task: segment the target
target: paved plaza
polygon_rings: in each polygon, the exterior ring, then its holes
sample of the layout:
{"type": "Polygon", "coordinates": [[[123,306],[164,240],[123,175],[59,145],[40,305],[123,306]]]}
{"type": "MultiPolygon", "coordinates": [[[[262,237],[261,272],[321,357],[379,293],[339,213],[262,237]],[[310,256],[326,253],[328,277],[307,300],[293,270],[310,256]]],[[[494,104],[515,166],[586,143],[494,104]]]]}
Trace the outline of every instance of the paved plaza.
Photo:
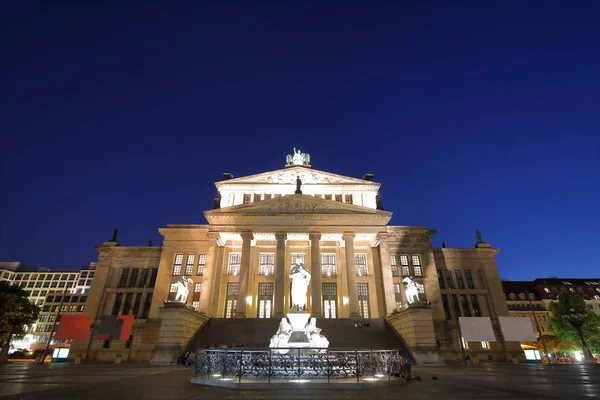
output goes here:
{"type": "Polygon", "coordinates": [[[0,365],[0,399],[109,399],[113,400],[126,399],[179,399],[298,399],[396,399],[400,398],[421,399],[465,399],[488,398],[494,399],[557,398],[600,398],[600,366],[570,365],[542,366],[542,365],[458,367],[415,368],[414,372],[423,378],[420,382],[412,382],[362,390],[302,390],[276,391],[234,390],[189,384],[192,370],[181,367],[155,367],[105,364],[80,365],[62,364],[36,365],[30,364],[0,365]]]}

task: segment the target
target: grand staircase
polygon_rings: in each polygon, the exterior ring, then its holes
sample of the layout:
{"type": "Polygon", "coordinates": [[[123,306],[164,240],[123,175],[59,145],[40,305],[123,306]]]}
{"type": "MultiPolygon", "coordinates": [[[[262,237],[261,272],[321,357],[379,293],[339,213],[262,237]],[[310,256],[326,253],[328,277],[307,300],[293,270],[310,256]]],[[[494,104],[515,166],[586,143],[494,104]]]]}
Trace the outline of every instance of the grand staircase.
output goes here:
{"type": "MultiPolygon", "coordinates": [[[[280,321],[279,319],[262,319],[254,318],[238,319],[212,318],[196,335],[190,342],[187,351],[195,351],[202,348],[226,346],[230,347],[237,346],[248,348],[265,348],[269,346],[271,336],[277,331],[280,321]]],[[[362,349],[399,349],[403,357],[412,358],[400,339],[384,319],[369,319],[369,327],[362,327],[358,328],[354,326],[354,321],[350,319],[328,319],[322,318],[317,320],[317,327],[322,329],[321,333],[330,341],[329,348],[362,349]]]]}

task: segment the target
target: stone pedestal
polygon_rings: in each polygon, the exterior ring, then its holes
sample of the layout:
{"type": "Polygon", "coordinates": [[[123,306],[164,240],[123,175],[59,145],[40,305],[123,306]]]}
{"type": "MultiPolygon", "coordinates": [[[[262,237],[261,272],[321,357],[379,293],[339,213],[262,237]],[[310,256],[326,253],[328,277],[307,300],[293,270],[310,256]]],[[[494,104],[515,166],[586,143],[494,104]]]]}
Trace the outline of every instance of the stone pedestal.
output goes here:
{"type": "Polygon", "coordinates": [[[206,315],[200,314],[188,305],[183,303],[166,302],[164,307],[159,309],[161,324],[157,343],[150,356],[150,365],[170,365],[175,364],[184,351],[189,342],[199,330],[209,319],[206,315]]]}
{"type": "Polygon", "coordinates": [[[404,342],[410,352],[413,356],[417,364],[443,364],[443,359],[438,348],[433,320],[433,311],[427,303],[415,303],[391,315],[386,318],[387,321],[404,342]]]}
{"type": "Polygon", "coordinates": [[[305,333],[305,328],[309,320],[311,314],[303,312],[291,312],[287,314],[288,320],[293,329],[290,339],[288,343],[288,347],[309,347],[309,339],[305,333]]]}

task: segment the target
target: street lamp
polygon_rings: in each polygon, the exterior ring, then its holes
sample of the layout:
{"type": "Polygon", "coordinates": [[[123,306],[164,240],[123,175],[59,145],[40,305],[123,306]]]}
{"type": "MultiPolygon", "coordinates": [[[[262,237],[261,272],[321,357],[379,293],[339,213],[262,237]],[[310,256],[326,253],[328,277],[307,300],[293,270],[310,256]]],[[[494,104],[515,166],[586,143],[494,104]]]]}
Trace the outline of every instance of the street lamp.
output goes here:
{"type": "Polygon", "coordinates": [[[585,362],[593,362],[594,360],[593,356],[586,342],[581,328],[584,324],[588,318],[587,314],[583,312],[577,312],[575,309],[571,308],[567,312],[562,315],[562,318],[576,329],[579,335],[582,345],[585,362]]]}

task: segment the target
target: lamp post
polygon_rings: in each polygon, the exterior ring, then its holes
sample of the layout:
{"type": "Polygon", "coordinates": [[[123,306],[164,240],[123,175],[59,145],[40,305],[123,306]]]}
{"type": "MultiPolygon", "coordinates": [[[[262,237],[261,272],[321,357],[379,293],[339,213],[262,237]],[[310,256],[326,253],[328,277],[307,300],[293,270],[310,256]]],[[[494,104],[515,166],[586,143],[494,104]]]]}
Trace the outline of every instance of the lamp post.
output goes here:
{"type": "Polygon", "coordinates": [[[562,318],[576,329],[580,338],[582,345],[582,349],[584,354],[584,358],[586,362],[594,362],[593,356],[586,342],[581,328],[584,324],[588,318],[587,314],[582,312],[578,312],[574,309],[570,308],[567,313],[562,314],[562,318]]]}

